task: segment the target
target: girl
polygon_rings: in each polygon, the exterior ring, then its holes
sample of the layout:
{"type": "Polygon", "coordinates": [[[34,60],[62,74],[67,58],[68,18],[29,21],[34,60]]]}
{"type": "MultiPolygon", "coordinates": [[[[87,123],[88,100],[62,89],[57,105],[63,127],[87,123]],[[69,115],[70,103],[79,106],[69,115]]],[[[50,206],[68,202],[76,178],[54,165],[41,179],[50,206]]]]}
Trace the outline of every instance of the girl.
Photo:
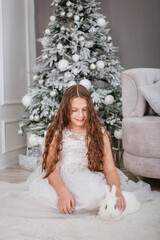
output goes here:
{"type": "MultiPolygon", "coordinates": [[[[44,179],[48,178],[49,183],[52,188],[52,192],[55,191],[57,198],[55,208],[58,206],[60,212],[66,214],[72,214],[74,210],[79,211],[97,210],[101,202],[105,196],[105,185],[108,184],[111,188],[114,183],[117,190],[116,194],[118,198],[116,207],[123,211],[125,208],[126,204],[120,188],[124,186],[128,189],[127,184],[123,182],[128,180],[124,174],[115,167],[111,151],[110,143],[108,134],[104,126],[100,121],[97,115],[90,95],[86,88],[81,85],[74,85],[67,89],[63,97],[59,108],[54,120],[49,127],[47,133],[43,158],[42,168],[45,172],[44,179]],[[121,179],[121,187],[120,184],[120,177],[121,179]]],[[[148,190],[148,199],[152,198],[151,190],[148,190]]],[[[131,190],[133,190],[134,183],[130,182],[131,190]]],[[[146,195],[144,189],[141,194],[141,195],[145,194],[144,198],[146,195]]]]}
{"type": "Polygon", "coordinates": [[[45,143],[42,166],[42,172],[39,167],[35,172],[30,175],[26,182],[19,185],[19,186],[3,183],[3,188],[0,182],[1,197],[0,198],[1,212],[6,208],[10,214],[15,212],[10,207],[14,205],[16,214],[17,210],[21,212],[23,208],[23,216],[30,213],[34,216],[49,216],[65,216],[65,214],[79,213],[91,211],[97,212],[101,202],[105,196],[105,189],[106,183],[110,189],[114,183],[117,190],[116,194],[118,198],[116,207],[123,211],[126,205],[125,200],[120,190],[132,191],[136,195],[139,200],[152,200],[152,193],[149,185],[141,181],[135,183],[129,180],[120,170],[115,168],[111,150],[109,136],[104,126],[100,121],[95,111],[93,103],[90,95],[86,88],[80,85],[74,85],[67,89],[63,97],[56,115],[53,121],[48,128],[45,143]],[[7,195],[7,201],[3,200],[7,195]],[[8,189],[8,195],[6,193],[8,189]]]}

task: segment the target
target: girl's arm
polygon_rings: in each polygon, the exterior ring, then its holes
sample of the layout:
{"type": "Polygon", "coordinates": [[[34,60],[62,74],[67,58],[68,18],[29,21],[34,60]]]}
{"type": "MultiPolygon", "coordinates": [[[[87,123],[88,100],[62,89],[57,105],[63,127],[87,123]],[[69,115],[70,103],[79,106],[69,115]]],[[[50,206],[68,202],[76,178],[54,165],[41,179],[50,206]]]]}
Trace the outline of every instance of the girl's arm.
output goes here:
{"type": "MultiPolygon", "coordinates": [[[[74,210],[75,206],[75,202],[73,197],[66,187],[65,186],[62,179],[60,175],[60,169],[59,162],[58,162],[55,169],[48,177],[48,179],[50,183],[54,188],[56,191],[59,198],[58,202],[58,206],[60,211],[61,212],[65,214],[72,214],[71,206],[74,210]]],[[[54,137],[50,145],[48,154],[47,159],[47,165],[50,165],[53,160],[54,152],[55,154],[55,137],[54,137]]]]}
{"type": "Polygon", "coordinates": [[[116,194],[118,198],[117,203],[116,205],[118,209],[123,210],[125,209],[126,205],[125,199],[124,198],[121,192],[120,187],[120,181],[119,176],[116,170],[112,154],[111,147],[110,143],[109,138],[106,132],[103,134],[104,148],[104,153],[103,166],[103,170],[108,184],[109,184],[111,188],[113,184],[114,185],[116,186],[116,194]]]}

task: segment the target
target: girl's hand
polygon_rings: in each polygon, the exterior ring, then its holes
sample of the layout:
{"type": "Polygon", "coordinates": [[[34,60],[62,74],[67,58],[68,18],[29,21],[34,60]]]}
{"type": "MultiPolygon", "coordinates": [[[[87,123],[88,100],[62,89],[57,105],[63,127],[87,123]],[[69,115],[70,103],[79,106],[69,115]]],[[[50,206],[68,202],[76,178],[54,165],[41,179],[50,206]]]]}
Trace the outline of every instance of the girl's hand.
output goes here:
{"type": "Polygon", "coordinates": [[[120,211],[124,211],[126,207],[126,201],[121,192],[120,190],[116,195],[117,195],[117,201],[116,206],[120,211]]]}
{"type": "Polygon", "coordinates": [[[67,188],[63,188],[60,192],[59,194],[58,207],[61,213],[66,214],[70,214],[74,213],[72,212],[72,208],[75,209],[75,201],[73,197],[70,192],[69,192],[67,188]]]}

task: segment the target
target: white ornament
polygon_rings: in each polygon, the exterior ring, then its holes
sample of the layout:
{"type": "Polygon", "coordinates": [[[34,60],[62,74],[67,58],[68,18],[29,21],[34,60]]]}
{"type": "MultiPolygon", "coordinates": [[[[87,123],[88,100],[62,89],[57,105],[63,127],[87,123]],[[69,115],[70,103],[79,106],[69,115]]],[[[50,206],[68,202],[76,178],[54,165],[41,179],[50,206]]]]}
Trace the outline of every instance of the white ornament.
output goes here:
{"type": "Polygon", "coordinates": [[[58,50],[62,50],[63,48],[63,44],[59,43],[58,42],[57,48],[58,50]]]}
{"type": "Polygon", "coordinates": [[[51,17],[50,15],[50,21],[55,22],[56,18],[53,14],[51,17]]]}
{"type": "Polygon", "coordinates": [[[38,75],[34,75],[33,78],[34,82],[35,81],[38,79],[38,75]]]}
{"type": "Polygon", "coordinates": [[[58,67],[60,71],[64,71],[68,69],[69,63],[67,60],[63,59],[58,62],[58,67]]]}
{"type": "Polygon", "coordinates": [[[63,10],[61,13],[60,11],[60,16],[63,17],[65,16],[65,12],[63,10]]]}
{"type": "Polygon", "coordinates": [[[51,7],[55,6],[54,5],[54,0],[51,4],[51,7]]]}
{"type": "Polygon", "coordinates": [[[64,79],[66,80],[70,80],[72,76],[71,72],[68,71],[64,73],[64,79]]]}
{"type": "Polygon", "coordinates": [[[72,5],[73,4],[69,1],[67,1],[66,6],[68,6],[68,7],[72,5]]]}
{"type": "Polygon", "coordinates": [[[72,57],[72,59],[76,62],[80,61],[79,60],[79,55],[78,54],[74,54],[72,57]]]}
{"type": "Polygon", "coordinates": [[[61,31],[65,31],[66,29],[63,25],[61,28],[61,31]]]}
{"type": "Polygon", "coordinates": [[[73,13],[72,12],[68,12],[67,15],[68,18],[72,18],[73,17],[73,13]]]}
{"type": "Polygon", "coordinates": [[[23,122],[20,122],[19,125],[20,128],[23,127],[24,123],[23,125],[23,122]]]}
{"type": "Polygon", "coordinates": [[[41,80],[40,78],[39,83],[41,86],[44,82],[44,80],[42,79],[41,80]]]}
{"type": "Polygon", "coordinates": [[[42,137],[38,137],[38,144],[41,145],[44,143],[44,138],[42,137]]]}
{"type": "Polygon", "coordinates": [[[75,75],[79,74],[78,73],[78,68],[74,68],[73,70],[72,68],[72,73],[75,75]]]}
{"type": "Polygon", "coordinates": [[[97,105],[94,107],[97,112],[99,110],[99,106],[97,105]]]}
{"type": "Polygon", "coordinates": [[[71,81],[68,83],[68,87],[70,87],[77,84],[75,81],[71,81]]]}
{"type": "Polygon", "coordinates": [[[95,70],[96,68],[96,66],[93,62],[90,66],[91,71],[92,70],[95,70]]]}
{"type": "Polygon", "coordinates": [[[83,10],[83,6],[81,5],[79,5],[78,8],[79,11],[82,11],[83,10]]]}
{"type": "Polygon", "coordinates": [[[46,35],[50,35],[51,32],[50,29],[45,29],[45,33],[46,35]]]}
{"type": "Polygon", "coordinates": [[[45,60],[49,59],[48,58],[48,57],[47,53],[43,53],[42,55],[42,59],[45,60]]]}
{"type": "Polygon", "coordinates": [[[98,18],[97,23],[98,26],[101,27],[105,27],[106,26],[106,22],[104,18],[98,18]]]}
{"type": "Polygon", "coordinates": [[[57,96],[56,95],[56,90],[55,92],[54,90],[50,92],[50,96],[53,97],[57,96]]]}
{"type": "Polygon", "coordinates": [[[48,37],[43,37],[41,41],[41,42],[44,47],[48,45],[49,45],[49,41],[48,37]]]}
{"type": "Polygon", "coordinates": [[[91,82],[87,79],[85,78],[81,80],[80,83],[82,85],[88,89],[90,89],[91,85],[91,82]]]}
{"type": "Polygon", "coordinates": [[[22,102],[23,104],[26,108],[30,106],[32,102],[32,97],[27,94],[22,98],[22,102]]]}
{"type": "Polygon", "coordinates": [[[40,119],[39,115],[35,115],[34,120],[38,122],[40,119]]]}
{"type": "Polygon", "coordinates": [[[108,106],[109,105],[114,103],[114,97],[111,95],[107,95],[105,98],[105,102],[108,106]]]}
{"type": "Polygon", "coordinates": [[[44,131],[44,136],[48,135],[47,134],[47,131],[44,131]]]}
{"type": "Polygon", "coordinates": [[[31,146],[37,146],[38,144],[38,136],[34,134],[31,134],[28,140],[31,146]]]}
{"type": "Polygon", "coordinates": [[[84,41],[84,37],[82,36],[80,36],[79,39],[80,41],[84,41]]]}
{"type": "Polygon", "coordinates": [[[97,68],[102,69],[104,68],[104,62],[100,60],[96,62],[96,64],[97,68]]]}
{"type": "Polygon", "coordinates": [[[116,130],[114,131],[114,135],[116,139],[122,139],[122,129],[118,130],[116,130]]]}
{"type": "Polygon", "coordinates": [[[19,129],[18,132],[19,135],[22,135],[23,133],[22,129],[19,129]]]}
{"type": "Polygon", "coordinates": [[[112,40],[111,36],[108,36],[108,41],[111,41],[112,40]]]}
{"type": "Polygon", "coordinates": [[[30,115],[30,120],[33,121],[34,121],[34,116],[32,115],[30,115]]]}
{"type": "Polygon", "coordinates": [[[75,21],[79,21],[80,19],[81,18],[77,15],[75,15],[74,18],[75,21]]]}
{"type": "Polygon", "coordinates": [[[44,117],[48,117],[49,115],[49,111],[45,110],[47,111],[44,111],[43,115],[44,117]]]}

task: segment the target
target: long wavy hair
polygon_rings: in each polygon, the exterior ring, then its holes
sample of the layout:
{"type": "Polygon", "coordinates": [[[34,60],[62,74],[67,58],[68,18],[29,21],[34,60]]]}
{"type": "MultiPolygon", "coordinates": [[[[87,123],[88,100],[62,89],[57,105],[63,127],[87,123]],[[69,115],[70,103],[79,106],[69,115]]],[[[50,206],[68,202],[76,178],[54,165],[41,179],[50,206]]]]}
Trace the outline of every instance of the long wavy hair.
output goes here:
{"type": "Polygon", "coordinates": [[[85,139],[86,145],[88,149],[87,155],[88,159],[88,168],[92,171],[97,171],[102,170],[103,164],[103,151],[104,147],[102,129],[106,127],[101,123],[95,110],[90,93],[88,91],[84,86],[80,85],[73,85],[66,90],[63,96],[58,110],[52,122],[48,128],[46,137],[45,142],[45,146],[43,155],[42,170],[46,170],[46,174],[45,174],[44,178],[48,177],[55,169],[56,165],[60,159],[60,152],[63,148],[62,141],[62,135],[63,129],[70,125],[71,106],[71,102],[73,98],[79,97],[85,99],[87,103],[87,110],[86,131],[86,135],[85,139]],[[47,158],[49,151],[50,144],[53,138],[54,136],[55,138],[54,154],[53,159],[50,163],[47,162],[47,158]]]}

